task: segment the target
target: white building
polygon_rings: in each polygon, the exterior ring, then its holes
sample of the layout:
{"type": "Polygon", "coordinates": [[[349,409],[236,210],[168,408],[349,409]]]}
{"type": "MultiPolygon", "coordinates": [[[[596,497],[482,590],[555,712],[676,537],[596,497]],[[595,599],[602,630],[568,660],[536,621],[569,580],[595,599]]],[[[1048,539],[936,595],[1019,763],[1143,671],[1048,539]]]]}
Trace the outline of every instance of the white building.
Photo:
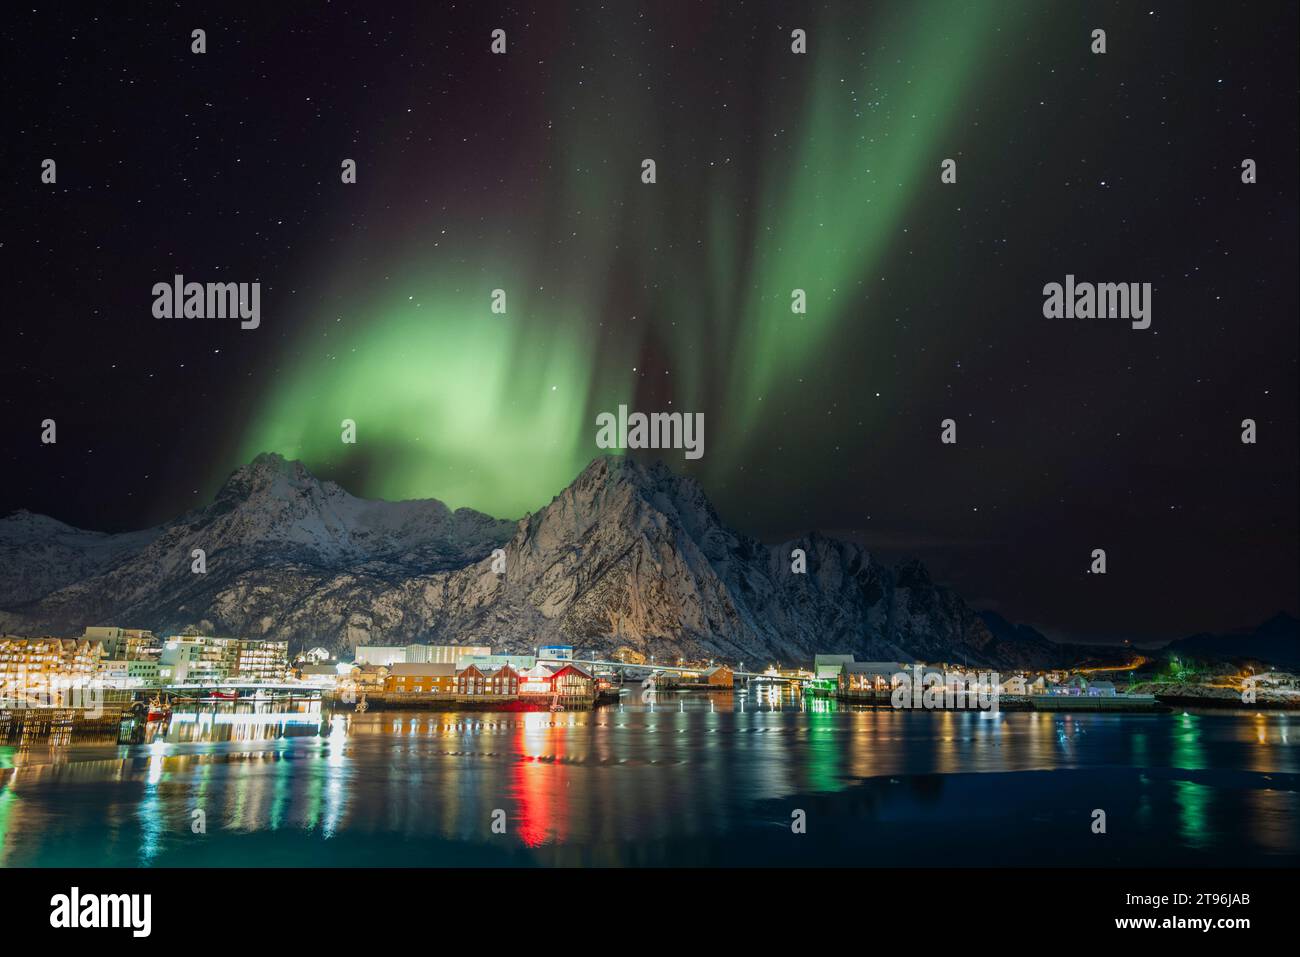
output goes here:
{"type": "Polygon", "coordinates": [[[144,657],[156,657],[160,649],[159,643],[151,631],[143,629],[130,629],[112,626],[91,626],[84,629],[82,640],[90,642],[98,642],[103,645],[105,657],[114,660],[132,660],[144,657]]]}
{"type": "Polygon", "coordinates": [[[380,646],[358,645],[355,650],[355,661],[359,664],[372,664],[390,667],[395,664],[454,663],[467,656],[490,656],[492,650],[490,646],[415,644],[400,646],[380,646]]]}
{"type": "Polygon", "coordinates": [[[163,645],[160,663],[172,682],[196,684],[214,683],[236,678],[271,683],[284,681],[288,668],[288,642],[202,636],[176,636],[167,639],[163,645]]]}
{"type": "Polygon", "coordinates": [[[99,661],[99,676],[108,686],[122,688],[156,687],[162,683],[162,666],[157,659],[120,659],[99,661]]]}
{"type": "MultiPolygon", "coordinates": [[[[325,663],[309,663],[302,666],[299,672],[300,679],[303,683],[316,687],[326,689],[337,688],[340,674],[340,665],[325,663]]],[[[342,666],[350,673],[350,666],[342,666]]]]}
{"type": "Polygon", "coordinates": [[[820,654],[815,656],[814,665],[814,678],[819,679],[829,679],[834,680],[838,679],[844,666],[854,662],[854,656],[850,654],[820,654]]]}
{"type": "Polygon", "coordinates": [[[468,655],[458,658],[455,663],[456,671],[462,671],[472,665],[484,673],[508,666],[521,673],[534,667],[538,662],[536,656],[528,655],[489,654],[485,655],[468,655]]]}

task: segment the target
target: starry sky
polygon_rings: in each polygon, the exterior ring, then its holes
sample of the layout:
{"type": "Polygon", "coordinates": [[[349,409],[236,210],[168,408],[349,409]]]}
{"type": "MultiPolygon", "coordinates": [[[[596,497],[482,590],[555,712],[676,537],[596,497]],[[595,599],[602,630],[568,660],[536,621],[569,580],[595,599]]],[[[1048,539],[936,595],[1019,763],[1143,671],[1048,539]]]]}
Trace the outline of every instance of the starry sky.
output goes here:
{"type": "Polygon", "coordinates": [[[206,503],[229,472],[261,451],[278,451],[367,497],[431,497],[511,518],[543,506],[597,454],[595,414],[616,409],[705,413],[705,456],[664,460],[698,479],[729,525],[772,542],[814,530],[866,543],[888,561],[917,556],[973,603],[1067,640],[1153,640],[1253,624],[1297,605],[1297,13],[1294,3],[1253,3],[1245,13],[1209,3],[737,3],[327,3],[300,9],[183,4],[152,15],[110,15],[99,6],[20,4],[1,27],[6,74],[0,240],[7,308],[0,330],[0,515],[21,507],[108,532],[144,527],[206,503]],[[1084,281],[1153,283],[1153,324],[1043,318],[1043,286],[1070,273],[1084,281]],[[179,273],[196,282],[261,282],[261,327],[242,331],[237,320],[154,318],[151,287],[179,273]],[[1107,549],[1107,576],[1087,575],[1092,548],[1107,549]],[[944,418],[957,421],[957,445],[939,443],[944,418]],[[1240,443],[1245,417],[1257,420],[1259,443],[1240,443]],[[58,443],[40,443],[43,419],[57,421],[58,443]],[[40,182],[43,158],[57,160],[57,183],[40,182]],[[339,441],[343,418],[357,422],[356,445],[339,441]],[[792,29],[807,30],[807,54],[791,52],[792,29]],[[807,290],[807,314],[790,312],[794,288],[807,290]],[[191,53],[192,29],[206,29],[207,53],[191,53]],[[1258,183],[1241,183],[1240,162],[1258,163],[1258,183]],[[1107,30],[1107,53],[1090,52],[1095,28],[1107,30]],[[957,183],[940,182],[943,160],[957,161],[957,183]],[[357,183],[341,183],[341,162],[356,160],[357,183]],[[507,53],[490,53],[495,28],[506,30],[507,53]],[[493,289],[506,291],[505,315],[490,311],[493,289]],[[642,183],[643,159],[656,161],[656,183],[642,183]]]}

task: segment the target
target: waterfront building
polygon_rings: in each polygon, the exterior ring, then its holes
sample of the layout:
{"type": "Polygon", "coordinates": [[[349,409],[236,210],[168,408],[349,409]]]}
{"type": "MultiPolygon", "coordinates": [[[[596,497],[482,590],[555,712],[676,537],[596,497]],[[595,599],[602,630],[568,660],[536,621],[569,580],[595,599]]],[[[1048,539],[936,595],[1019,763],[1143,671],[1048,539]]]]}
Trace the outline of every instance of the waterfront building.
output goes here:
{"type": "Polygon", "coordinates": [[[572,661],[575,656],[573,646],[565,645],[546,645],[538,648],[536,657],[539,661],[562,662],[572,661]]]}
{"type": "Polygon", "coordinates": [[[170,683],[181,684],[187,680],[192,663],[197,660],[200,650],[200,644],[193,642],[184,642],[178,639],[171,639],[164,642],[160,658],[160,672],[170,683]]]}
{"type": "Polygon", "coordinates": [[[160,664],[171,669],[170,676],[174,683],[200,684],[221,682],[231,678],[268,683],[283,682],[288,670],[288,646],[286,641],[251,640],[206,636],[176,636],[163,643],[160,664]]]}
{"type": "Polygon", "coordinates": [[[238,639],[203,636],[175,636],[164,641],[160,664],[172,668],[171,676],[173,683],[218,683],[233,675],[238,664],[239,648],[238,639]]]}
{"type": "Polygon", "coordinates": [[[359,645],[355,647],[354,660],[357,664],[367,664],[388,667],[395,663],[406,663],[406,646],[381,646],[359,645]]]}
{"type": "Polygon", "coordinates": [[[194,643],[195,654],[189,680],[210,681],[218,681],[233,676],[238,664],[239,648],[239,640],[232,638],[200,637],[194,643]]]}
{"type": "Polygon", "coordinates": [[[389,666],[400,663],[414,664],[423,663],[455,663],[468,656],[490,656],[492,652],[491,646],[467,645],[439,645],[414,643],[402,646],[379,646],[357,645],[354,658],[357,663],[374,664],[389,666]]]}
{"type": "Polygon", "coordinates": [[[384,693],[397,694],[455,694],[457,678],[454,664],[445,662],[416,663],[406,662],[393,663],[385,680],[384,693]]]}
{"type": "Polygon", "coordinates": [[[308,663],[300,666],[297,671],[298,678],[306,684],[325,689],[332,689],[338,686],[340,675],[339,665],[324,663],[308,663]]]}
{"type": "Polygon", "coordinates": [[[476,655],[465,655],[457,659],[456,666],[458,671],[474,666],[484,673],[508,666],[521,673],[534,667],[538,662],[537,657],[530,655],[518,655],[498,654],[476,655]]]}
{"type": "Polygon", "coordinates": [[[245,640],[239,640],[236,668],[236,676],[242,679],[266,683],[279,683],[286,679],[288,671],[288,645],[287,641],[261,640],[245,640]]]}
{"type": "Polygon", "coordinates": [[[28,686],[57,680],[75,683],[95,676],[104,655],[103,643],[81,639],[63,639],[51,637],[28,638],[4,635],[0,640],[0,687],[28,686]]]}
{"type": "Polygon", "coordinates": [[[143,629],[132,629],[110,626],[93,626],[84,628],[82,640],[93,642],[98,641],[103,645],[105,658],[112,660],[134,660],[151,657],[156,659],[162,649],[160,643],[151,631],[143,629]]]}
{"type": "Polygon", "coordinates": [[[594,697],[595,689],[595,681],[594,677],[576,665],[569,664],[556,671],[550,679],[553,692],[561,697],[574,697],[589,698],[594,697]]]}
{"type": "Polygon", "coordinates": [[[1024,679],[1013,677],[1005,681],[991,673],[943,667],[929,664],[887,661],[883,662],[851,662],[843,665],[837,680],[837,692],[842,695],[887,693],[904,684],[908,687],[919,681],[922,687],[947,687],[970,694],[1024,694],[1024,679]]]}
{"type": "Polygon", "coordinates": [[[890,691],[903,680],[898,676],[905,673],[909,676],[913,676],[912,665],[904,662],[891,661],[883,662],[858,662],[850,661],[843,664],[837,679],[837,688],[842,693],[852,693],[890,691]]]}
{"type": "Polygon", "coordinates": [[[485,674],[476,666],[472,664],[456,673],[457,694],[467,696],[484,694],[484,682],[485,674]]]}
{"type": "Polygon", "coordinates": [[[1001,680],[1000,689],[1000,693],[1011,695],[1022,696],[1029,693],[1029,685],[1025,676],[1020,674],[1013,674],[1001,680]]]}
{"type": "Polygon", "coordinates": [[[519,689],[520,694],[534,694],[543,695],[552,693],[552,678],[554,674],[554,670],[542,664],[537,664],[530,668],[518,673],[520,678],[519,689]]]}
{"type": "Polygon", "coordinates": [[[854,662],[854,656],[850,654],[820,654],[815,656],[814,663],[814,679],[822,679],[837,680],[844,665],[854,662]]]}
{"type": "Polygon", "coordinates": [[[706,687],[723,688],[731,688],[734,683],[734,673],[727,666],[719,665],[705,670],[700,680],[701,684],[706,687]]]}
{"type": "Polygon", "coordinates": [[[489,656],[493,653],[491,646],[469,645],[413,645],[408,647],[408,662],[417,661],[445,664],[456,664],[461,658],[472,655],[477,656],[489,656]],[[420,649],[421,658],[411,657],[411,649],[420,649]]]}
{"type": "Polygon", "coordinates": [[[656,671],[652,673],[656,690],[665,691],[688,686],[699,686],[699,675],[695,673],[672,671],[656,671]]]}
{"type": "Polygon", "coordinates": [[[1090,681],[1083,675],[1077,673],[1061,683],[1049,686],[1048,694],[1064,696],[1113,697],[1117,693],[1114,684],[1109,681],[1090,681]]]}
{"type": "Polygon", "coordinates": [[[353,664],[347,672],[341,674],[338,683],[339,687],[347,685],[357,692],[378,693],[385,691],[390,670],[388,666],[368,664],[353,664]]]}
{"type": "Polygon", "coordinates": [[[156,687],[162,684],[162,666],[157,659],[122,659],[114,660],[104,659],[98,662],[98,674],[108,685],[120,688],[156,687]]]}
{"type": "Polygon", "coordinates": [[[1080,675],[1074,675],[1064,681],[1051,686],[1049,694],[1061,696],[1079,696],[1086,693],[1088,686],[1087,679],[1080,675]]]}
{"type": "Polygon", "coordinates": [[[519,694],[520,676],[511,666],[507,665],[490,673],[485,674],[484,679],[485,694],[500,696],[515,696],[519,694]]]}

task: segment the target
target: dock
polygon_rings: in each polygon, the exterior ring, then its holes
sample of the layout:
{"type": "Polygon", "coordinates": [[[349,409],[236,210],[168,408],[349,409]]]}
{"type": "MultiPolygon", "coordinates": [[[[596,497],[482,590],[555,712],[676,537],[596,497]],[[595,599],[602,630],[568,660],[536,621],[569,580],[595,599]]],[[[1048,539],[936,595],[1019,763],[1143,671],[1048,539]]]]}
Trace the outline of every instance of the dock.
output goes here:
{"type": "MultiPolygon", "coordinates": [[[[1150,713],[1162,713],[1172,710],[1153,695],[1138,695],[1120,694],[1112,696],[1062,695],[1004,695],[997,698],[997,710],[1008,712],[1038,711],[1043,712],[1150,713]]],[[[893,708],[891,690],[875,691],[831,691],[824,694],[842,703],[893,708]]],[[[959,707],[915,708],[900,708],[896,710],[947,710],[951,711],[992,710],[979,708],[969,701],[976,696],[971,694],[966,705],[959,707]]]]}
{"type": "Polygon", "coordinates": [[[85,738],[116,739],[122,720],[121,707],[106,706],[101,709],[69,708],[24,708],[0,709],[0,743],[23,747],[33,743],[68,744],[85,738]]]}

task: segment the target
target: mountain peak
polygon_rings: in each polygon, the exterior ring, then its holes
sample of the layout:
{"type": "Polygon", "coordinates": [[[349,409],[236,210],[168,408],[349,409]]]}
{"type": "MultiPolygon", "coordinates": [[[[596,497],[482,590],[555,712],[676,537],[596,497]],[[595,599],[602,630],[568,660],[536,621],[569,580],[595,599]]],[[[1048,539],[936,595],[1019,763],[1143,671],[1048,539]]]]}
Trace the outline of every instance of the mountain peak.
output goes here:
{"type": "Polygon", "coordinates": [[[283,475],[287,477],[314,477],[304,464],[298,460],[286,458],[278,452],[262,452],[257,455],[246,465],[236,470],[252,474],[283,475]]]}
{"type": "Polygon", "coordinates": [[[278,453],[264,451],[231,473],[217,494],[216,503],[229,503],[233,500],[244,500],[261,493],[270,492],[280,486],[299,487],[319,487],[323,484],[313,475],[301,461],[287,459],[278,453]]]}
{"type": "Polygon", "coordinates": [[[677,474],[661,459],[645,461],[625,455],[604,455],[593,459],[570,487],[590,487],[594,485],[624,482],[629,483],[644,491],[683,494],[693,498],[701,494],[698,484],[693,478],[677,474]]]}
{"type": "Polygon", "coordinates": [[[0,522],[9,530],[10,534],[18,534],[19,530],[25,530],[31,533],[50,534],[80,531],[52,517],[30,511],[24,508],[20,508],[0,518],[0,522]]]}
{"type": "Polygon", "coordinates": [[[277,452],[259,452],[250,462],[248,466],[262,468],[274,468],[279,469],[291,464],[296,465],[302,464],[296,460],[288,460],[284,456],[277,452]]]}

